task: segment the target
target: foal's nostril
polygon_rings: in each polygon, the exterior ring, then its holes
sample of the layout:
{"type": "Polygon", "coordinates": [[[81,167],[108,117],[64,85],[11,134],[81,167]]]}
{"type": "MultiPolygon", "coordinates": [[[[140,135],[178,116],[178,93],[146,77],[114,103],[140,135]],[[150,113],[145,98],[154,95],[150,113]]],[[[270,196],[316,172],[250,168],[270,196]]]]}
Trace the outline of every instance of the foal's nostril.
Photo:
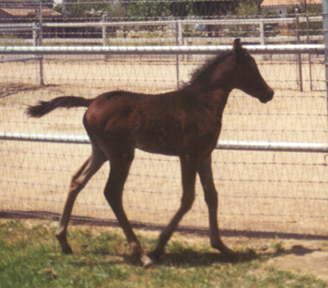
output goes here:
{"type": "Polygon", "coordinates": [[[270,101],[272,99],[274,95],[274,91],[270,88],[268,90],[268,95],[270,97],[268,97],[270,101]]]}
{"type": "Polygon", "coordinates": [[[266,103],[271,100],[272,100],[274,93],[274,91],[269,87],[265,94],[265,96],[259,100],[263,103],[266,103]]]}

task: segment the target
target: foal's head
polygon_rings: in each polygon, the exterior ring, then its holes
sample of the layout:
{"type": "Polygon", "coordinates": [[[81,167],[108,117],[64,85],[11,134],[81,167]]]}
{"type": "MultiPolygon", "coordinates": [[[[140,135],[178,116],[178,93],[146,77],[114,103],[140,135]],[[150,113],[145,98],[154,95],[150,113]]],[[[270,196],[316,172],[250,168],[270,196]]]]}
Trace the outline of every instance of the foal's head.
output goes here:
{"type": "Polygon", "coordinates": [[[242,47],[239,39],[236,39],[233,44],[233,48],[232,52],[226,55],[213,71],[211,79],[211,84],[212,88],[226,88],[227,90],[231,90],[235,88],[239,89],[265,103],[269,101],[273,98],[273,91],[262,77],[259,71],[256,63],[253,57],[244,49],[242,47]]]}

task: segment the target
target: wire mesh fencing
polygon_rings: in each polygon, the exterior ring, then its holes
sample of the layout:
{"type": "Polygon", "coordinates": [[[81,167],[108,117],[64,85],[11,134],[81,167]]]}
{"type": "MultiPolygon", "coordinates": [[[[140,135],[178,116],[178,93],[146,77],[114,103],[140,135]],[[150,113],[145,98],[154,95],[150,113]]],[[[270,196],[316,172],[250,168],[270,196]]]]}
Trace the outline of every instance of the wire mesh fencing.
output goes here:
{"type": "MultiPolygon", "coordinates": [[[[178,56],[163,54],[100,55],[56,54],[42,55],[43,85],[40,84],[40,65],[37,59],[26,59],[22,61],[4,61],[15,57],[26,58],[30,55],[1,55],[0,72],[0,131],[34,134],[69,135],[86,135],[82,123],[84,109],[57,110],[41,119],[28,119],[24,112],[27,105],[65,95],[71,95],[92,98],[101,93],[113,90],[126,90],[144,93],[161,93],[176,89],[188,82],[192,73],[206,62],[210,55],[191,54],[178,56]],[[177,79],[177,62],[179,69],[177,79]]],[[[232,230],[328,235],[328,205],[327,154],[302,152],[213,150],[213,170],[220,201],[219,216],[220,228],[232,230]]],[[[263,76],[275,92],[274,100],[264,105],[238,90],[232,92],[224,112],[221,140],[310,143],[327,143],[327,107],[324,58],[322,54],[291,54],[271,53],[254,55],[263,76]]],[[[250,43],[272,43],[276,29],[288,33],[279,41],[298,41],[295,32],[295,16],[284,27],[274,24],[263,24],[264,37],[261,38],[261,23],[243,25],[229,22],[218,31],[211,31],[200,20],[213,21],[218,12],[197,19],[199,23],[179,24],[162,15],[157,26],[152,23],[126,23],[127,19],[110,16],[108,10],[106,18],[94,7],[81,16],[71,14],[68,18],[51,22],[42,19],[46,29],[42,29],[43,45],[86,45],[90,46],[109,45],[190,45],[231,44],[231,38],[238,36],[247,38],[250,43]],[[78,23],[107,23],[113,20],[117,21],[115,26],[107,25],[104,39],[102,26],[83,27],[78,23]]],[[[0,211],[42,211],[61,213],[66,196],[71,176],[90,154],[90,145],[23,141],[10,141],[1,139],[0,144],[0,191],[0,211]]],[[[124,205],[129,218],[133,221],[155,225],[166,225],[180,205],[181,190],[180,166],[177,158],[145,153],[138,150],[124,191],[124,205]]],[[[73,214],[100,219],[116,219],[102,194],[109,172],[107,163],[79,195],[73,214]]],[[[184,218],[180,225],[205,229],[208,225],[207,210],[200,185],[197,180],[196,193],[197,197],[192,210],[184,218]]],[[[5,34],[1,31],[0,46],[32,46],[33,33],[23,35],[5,34]]],[[[300,42],[313,43],[323,41],[309,36],[322,36],[322,30],[318,32],[317,17],[307,33],[300,35],[300,42]]],[[[27,20],[23,17],[20,24],[25,25],[27,20]]],[[[63,14],[72,9],[67,6],[63,14]]]]}
{"type": "MultiPolygon", "coordinates": [[[[217,150],[213,153],[215,181],[220,194],[220,224],[225,229],[296,232],[305,233],[326,233],[327,187],[326,172],[326,155],[318,153],[256,152],[217,150]]],[[[121,89],[149,93],[158,93],[176,88],[175,64],[168,61],[150,62],[139,57],[130,56],[124,61],[104,61],[98,57],[44,56],[44,77],[46,85],[39,85],[35,63],[2,63],[7,69],[2,69],[1,130],[6,131],[43,134],[85,135],[82,123],[84,109],[68,110],[59,110],[41,119],[27,119],[24,112],[27,105],[65,95],[92,97],[109,90],[121,89]]],[[[223,128],[220,139],[225,140],[287,142],[306,142],[319,143],[326,142],[327,128],[327,117],[324,84],[324,65],[320,56],[312,66],[315,88],[311,91],[308,79],[304,83],[304,92],[299,91],[297,80],[297,64],[286,56],[279,60],[263,60],[257,56],[261,72],[275,91],[274,100],[265,105],[237,90],[230,96],[223,118],[223,128]]],[[[90,147],[86,145],[8,141],[1,141],[2,175],[2,210],[45,211],[60,213],[65,199],[70,178],[73,173],[90,153],[90,147]]],[[[179,165],[178,159],[138,152],[125,188],[124,201],[129,216],[133,221],[164,225],[179,205],[181,192],[179,165]]],[[[108,219],[115,219],[102,194],[108,173],[108,167],[104,167],[102,171],[94,177],[79,197],[73,214],[108,219]]],[[[207,213],[200,186],[197,185],[197,200],[192,210],[181,224],[201,227],[207,227],[207,213]]],[[[186,82],[191,71],[201,65],[202,59],[184,65],[180,70],[186,82]]],[[[308,65],[305,56],[304,67],[308,65]]]]}

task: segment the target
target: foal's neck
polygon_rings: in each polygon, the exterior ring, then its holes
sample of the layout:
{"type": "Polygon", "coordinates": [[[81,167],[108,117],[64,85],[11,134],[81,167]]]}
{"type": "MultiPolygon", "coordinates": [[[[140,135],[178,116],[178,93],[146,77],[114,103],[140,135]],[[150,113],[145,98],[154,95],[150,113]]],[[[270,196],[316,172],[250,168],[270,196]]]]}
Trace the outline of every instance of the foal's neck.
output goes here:
{"type": "Polygon", "coordinates": [[[186,89],[188,94],[190,93],[194,95],[199,99],[199,103],[202,104],[207,107],[214,113],[219,116],[223,115],[222,114],[228,99],[229,93],[230,95],[231,90],[223,87],[219,87],[215,89],[209,90],[203,85],[199,85],[195,84],[191,85],[186,89]]]}

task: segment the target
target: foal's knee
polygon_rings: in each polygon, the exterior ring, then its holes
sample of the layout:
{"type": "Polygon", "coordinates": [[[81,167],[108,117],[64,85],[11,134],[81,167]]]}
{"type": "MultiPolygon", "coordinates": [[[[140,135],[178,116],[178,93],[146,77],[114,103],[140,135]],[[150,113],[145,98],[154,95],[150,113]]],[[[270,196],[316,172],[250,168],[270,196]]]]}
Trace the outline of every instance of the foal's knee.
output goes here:
{"type": "Polygon", "coordinates": [[[195,197],[193,196],[189,196],[191,197],[186,197],[182,199],[182,203],[181,208],[185,213],[190,210],[193,204],[195,197]]]}
{"type": "Polygon", "coordinates": [[[84,187],[84,185],[78,182],[74,181],[74,182],[72,181],[69,188],[69,191],[73,192],[74,191],[75,193],[82,190],[84,187]]]}
{"type": "Polygon", "coordinates": [[[73,175],[71,178],[71,180],[69,190],[72,191],[80,191],[84,188],[86,184],[85,177],[84,177],[81,175],[73,175]]]}

